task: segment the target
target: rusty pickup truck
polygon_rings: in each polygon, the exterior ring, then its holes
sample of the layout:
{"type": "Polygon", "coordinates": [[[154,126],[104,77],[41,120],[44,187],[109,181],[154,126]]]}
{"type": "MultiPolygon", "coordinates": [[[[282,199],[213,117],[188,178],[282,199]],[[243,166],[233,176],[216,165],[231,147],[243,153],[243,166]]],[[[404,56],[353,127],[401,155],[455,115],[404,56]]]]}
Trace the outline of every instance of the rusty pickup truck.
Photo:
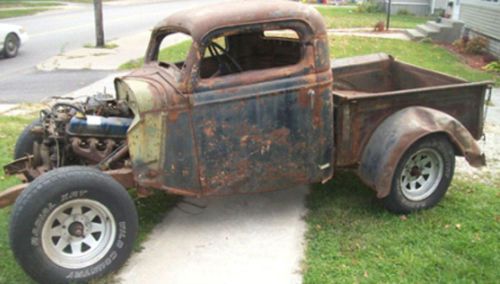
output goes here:
{"type": "Polygon", "coordinates": [[[473,166],[484,166],[485,159],[475,140],[482,138],[486,98],[491,82],[473,83],[401,62],[386,54],[376,54],[330,61],[327,32],[321,16],[314,8],[287,1],[234,1],[229,3],[172,14],[153,28],[143,67],[115,80],[116,95],[98,94],[83,100],[60,99],[42,111],[40,117],[24,130],[17,141],[14,161],[4,167],[5,173],[22,177],[24,183],[0,193],[0,206],[7,206],[15,201],[10,226],[10,243],[17,261],[32,278],[43,283],[84,282],[118,269],[129,256],[138,231],[138,218],[134,204],[126,189],[135,189],[138,196],[147,196],[157,189],[172,194],[197,197],[268,191],[327,181],[340,169],[352,169],[372,189],[388,210],[397,213],[406,213],[432,207],[443,198],[453,177],[456,156],[463,156],[473,166]],[[174,63],[161,60],[162,43],[179,34],[189,37],[191,42],[184,61],[174,63]]]}

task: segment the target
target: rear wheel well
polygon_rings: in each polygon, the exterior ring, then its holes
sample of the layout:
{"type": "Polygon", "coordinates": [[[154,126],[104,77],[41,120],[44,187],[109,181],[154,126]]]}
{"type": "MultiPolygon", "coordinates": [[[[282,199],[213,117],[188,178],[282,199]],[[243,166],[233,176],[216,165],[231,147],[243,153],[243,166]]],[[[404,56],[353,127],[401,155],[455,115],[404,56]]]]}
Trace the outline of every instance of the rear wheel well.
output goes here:
{"type": "Polygon", "coordinates": [[[435,132],[427,134],[421,137],[416,141],[412,143],[412,144],[424,139],[426,139],[430,137],[442,137],[448,140],[448,141],[453,147],[453,149],[455,156],[463,156],[463,153],[461,149],[458,145],[452,138],[449,134],[443,131],[438,131],[440,132],[435,132]]]}

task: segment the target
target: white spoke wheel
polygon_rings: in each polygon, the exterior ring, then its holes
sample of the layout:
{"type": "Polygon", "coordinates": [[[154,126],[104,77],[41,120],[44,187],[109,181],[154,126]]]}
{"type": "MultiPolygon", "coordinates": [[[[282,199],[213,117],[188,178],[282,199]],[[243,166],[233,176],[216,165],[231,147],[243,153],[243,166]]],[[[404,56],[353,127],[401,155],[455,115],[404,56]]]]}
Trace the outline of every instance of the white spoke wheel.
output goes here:
{"type": "Polygon", "coordinates": [[[83,268],[94,264],[100,260],[109,250],[116,236],[116,223],[111,213],[105,206],[98,202],[87,199],[77,199],[63,204],[54,210],[46,220],[42,230],[41,238],[42,242],[42,248],[49,259],[61,267],[70,268],[83,268]]]}
{"type": "Polygon", "coordinates": [[[58,168],[36,178],[21,194],[17,199],[12,212],[9,235],[11,248],[18,262],[25,272],[38,282],[45,283],[74,283],[87,282],[116,270],[126,261],[132,250],[138,229],[138,219],[135,206],[127,191],[111,177],[95,169],[80,166],[58,168]]]}
{"type": "Polygon", "coordinates": [[[389,195],[382,199],[385,207],[390,211],[397,213],[408,213],[424,209],[431,208],[439,202],[445,194],[449,186],[453,176],[455,160],[454,148],[445,135],[435,135],[426,137],[414,143],[404,154],[398,163],[393,176],[391,188],[389,195]]]}
{"type": "Polygon", "coordinates": [[[430,196],[437,188],[443,176],[444,165],[443,164],[443,160],[440,154],[434,149],[427,148],[420,150],[411,156],[407,161],[400,176],[400,187],[403,194],[407,199],[414,201],[420,201],[430,196]]]}

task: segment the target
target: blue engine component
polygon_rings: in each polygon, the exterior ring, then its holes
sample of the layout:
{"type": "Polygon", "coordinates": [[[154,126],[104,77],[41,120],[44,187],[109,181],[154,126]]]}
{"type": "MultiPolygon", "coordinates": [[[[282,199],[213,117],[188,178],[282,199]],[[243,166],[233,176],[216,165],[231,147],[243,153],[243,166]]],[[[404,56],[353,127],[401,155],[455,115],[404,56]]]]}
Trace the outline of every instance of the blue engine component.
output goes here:
{"type": "Polygon", "coordinates": [[[125,138],[128,129],[133,119],[129,118],[117,117],[106,117],[98,116],[88,115],[84,118],[72,117],[68,125],[67,130],[68,134],[72,135],[81,136],[113,137],[118,138],[125,138]]]}

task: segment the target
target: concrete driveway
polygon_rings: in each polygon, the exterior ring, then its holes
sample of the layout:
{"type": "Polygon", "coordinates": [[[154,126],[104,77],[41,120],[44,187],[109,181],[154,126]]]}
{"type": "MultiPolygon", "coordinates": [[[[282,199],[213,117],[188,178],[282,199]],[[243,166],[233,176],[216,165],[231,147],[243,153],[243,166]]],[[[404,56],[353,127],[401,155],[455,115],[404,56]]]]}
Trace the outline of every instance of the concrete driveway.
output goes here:
{"type": "Polygon", "coordinates": [[[167,283],[172,284],[195,283],[236,283],[240,284],[249,283],[255,284],[276,283],[302,283],[301,265],[304,249],[304,236],[306,225],[303,219],[306,212],[304,200],[309,188],[304,186],[281,191],[248,195],[239,195],[201,199],[187,198],[168,214],[164,220],[157,226],[144,244],[144,250],[135,254],[117,276],[120,283],[167,283]]]}

